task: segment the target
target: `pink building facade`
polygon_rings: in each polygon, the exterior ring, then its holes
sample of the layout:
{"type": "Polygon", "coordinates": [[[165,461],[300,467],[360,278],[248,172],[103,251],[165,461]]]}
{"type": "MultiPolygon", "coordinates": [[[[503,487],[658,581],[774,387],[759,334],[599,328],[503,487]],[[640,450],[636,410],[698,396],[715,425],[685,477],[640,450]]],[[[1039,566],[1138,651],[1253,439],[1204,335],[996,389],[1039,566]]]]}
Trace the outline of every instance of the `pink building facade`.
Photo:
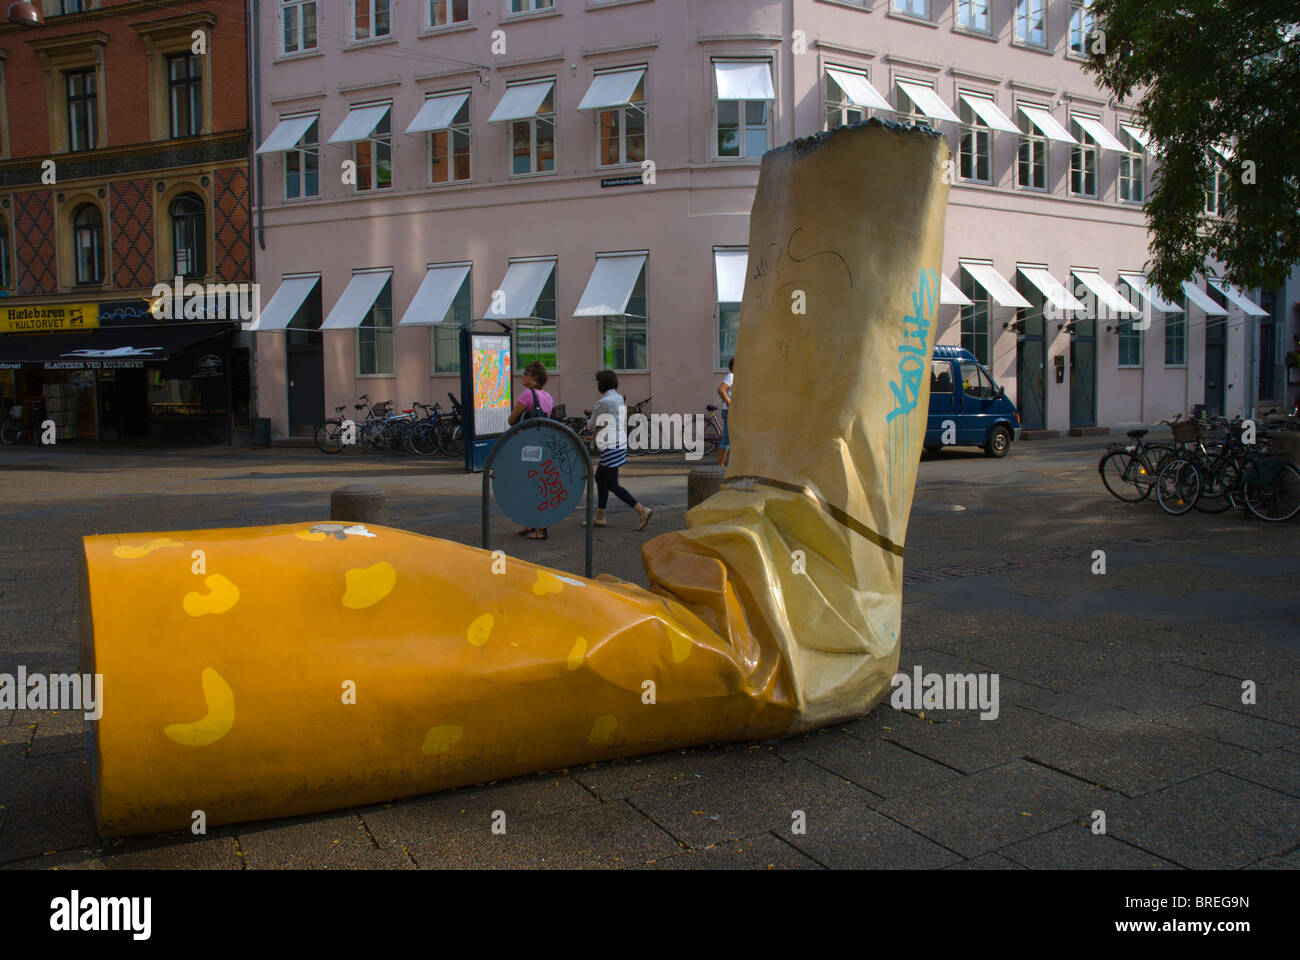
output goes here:
{"type": "Polygon", "coordinates": [[[257,408],[279,436],[302,432],[363,393],[404,407],[459,392],[454,330],[459,320],[496,316],[515,327],[517,366],[540,357],[551,372],[550,390],[574,412],[592,405],[596,370],[616,368],[629,402],[653,395],[652,410],[702,412],[733,350],[752,200],[763,150],[865,117],[926,121],[947,136],[954,155],[939,340],[972,348],[1021,408],[1025,427],[1059,431],[1144,424],[1200,404],[1235,415],[1285,397],[1286,297],[1219,289],[1202,277],[1176,305],[1147,299],[1141,275],[1149,253],[1142,206],[1153,162],[1128,109],[1109,101],[1079,66],[1090,23],[1082,3],[1032,0],[259,0],[256,60],[258,271],[263,308],[256,358],[257,408]]]}

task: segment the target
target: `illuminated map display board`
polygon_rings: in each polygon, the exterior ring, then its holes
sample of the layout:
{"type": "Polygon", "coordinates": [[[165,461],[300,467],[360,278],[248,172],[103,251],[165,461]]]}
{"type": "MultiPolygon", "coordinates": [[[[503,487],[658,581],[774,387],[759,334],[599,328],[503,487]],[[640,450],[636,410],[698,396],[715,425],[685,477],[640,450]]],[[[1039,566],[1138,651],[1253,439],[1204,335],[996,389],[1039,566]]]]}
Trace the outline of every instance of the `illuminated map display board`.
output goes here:
{"type": "Polygon", "coordinates": [[[473,391],[473,435],[477,438],[499,435],[508,429],[508,418],[511,408],[511,384],[512,368],[511,339],[509,335],[491,334],[472,334],[470,348],[473,391]]]}

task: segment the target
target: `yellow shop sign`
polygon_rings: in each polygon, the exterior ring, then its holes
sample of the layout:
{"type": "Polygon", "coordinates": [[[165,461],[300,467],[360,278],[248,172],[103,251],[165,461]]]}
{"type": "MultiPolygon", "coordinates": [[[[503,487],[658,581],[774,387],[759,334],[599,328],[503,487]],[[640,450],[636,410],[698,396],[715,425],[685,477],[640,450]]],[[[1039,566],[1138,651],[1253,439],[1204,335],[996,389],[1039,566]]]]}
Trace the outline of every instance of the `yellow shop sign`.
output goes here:
{"type": "Polygon", "coordinates": [[[0,333],[42,333],[72,331],[99,328],[98,304],[61,304],[14,306],[0,306],[0,333]]]}

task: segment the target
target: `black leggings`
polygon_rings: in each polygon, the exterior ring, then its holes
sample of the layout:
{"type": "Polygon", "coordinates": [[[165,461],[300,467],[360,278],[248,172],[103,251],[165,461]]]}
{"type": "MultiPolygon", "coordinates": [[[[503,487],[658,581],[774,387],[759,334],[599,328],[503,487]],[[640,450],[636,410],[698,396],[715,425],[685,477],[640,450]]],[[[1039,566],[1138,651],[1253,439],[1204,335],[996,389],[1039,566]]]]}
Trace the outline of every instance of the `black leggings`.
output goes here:
{"type": "Polygon", "coordinates": [[[617,497],[630,507],[636,507],[637,501],[628,491],[619,484],[618,479],[619,467],[610,467],[598,464],[595,475],[598,493],[598,507],[603,510],[607,507],[610,492],[614,493],[617,497]]]}

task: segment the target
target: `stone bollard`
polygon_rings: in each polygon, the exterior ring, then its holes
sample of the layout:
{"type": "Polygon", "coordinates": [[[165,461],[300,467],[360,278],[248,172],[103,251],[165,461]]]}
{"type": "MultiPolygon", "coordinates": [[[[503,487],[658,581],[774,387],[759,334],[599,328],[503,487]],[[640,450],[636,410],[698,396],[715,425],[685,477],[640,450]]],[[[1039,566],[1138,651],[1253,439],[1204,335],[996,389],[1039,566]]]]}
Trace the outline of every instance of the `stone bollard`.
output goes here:
{"type": "Polygon", "coordinates": [[[355,484],[337,488],[332,492],[330,500],[330,519],[333,521],[387,525],[386,493],[382,489],[373,485],[355,484]]]}
{"type": "Polygon", "coordinates": [[[715,465],[708,465],[692,468],[688,475],[688,509],[692,508],[719,491],[726,474],[726,467],[715,465]]]}

